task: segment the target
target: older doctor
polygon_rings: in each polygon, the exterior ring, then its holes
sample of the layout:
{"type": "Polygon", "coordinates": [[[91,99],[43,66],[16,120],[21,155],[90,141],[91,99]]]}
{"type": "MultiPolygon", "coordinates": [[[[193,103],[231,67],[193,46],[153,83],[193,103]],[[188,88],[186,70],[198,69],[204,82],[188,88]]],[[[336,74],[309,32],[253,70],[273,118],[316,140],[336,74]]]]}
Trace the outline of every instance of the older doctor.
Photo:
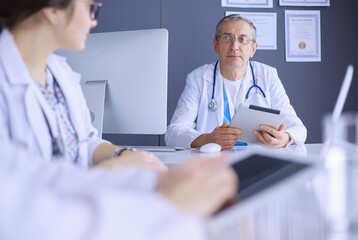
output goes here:
{"type": "Polygon", "coordinates": [[[65,49],[77,51],[84,49],[87,36],[91,28],[97,25],[96,17],[101,4],[88,0],[37,0],[33,1],[2,1],[0,13],[0,145],[10,141],[21,147],[25,146],[29,154],[28,159],[39,158],[49,161],[62,160],[73,163],[82,168],[86,168],[91,164],[113,167],[132,165],[160,170],[167,169],[156,157],[143,151],[133,151],[116,146],[97,137],[97,131],[91,124],[89,112],[80,85],[80,75],[72,71],[70,67],[62,57],[52,53],[59,49],[65,49]]]}
{"type": "Polygon", "coordinates": [[[219,60],[215,63],[202,66],[190,73],[187,77],[186,85],[180,98],[172,119],[165,136],[166,144],[188,148],[195,148],[211,142],[220,144],[224,150],[232,148],[240,139],[241,129],[227,127],[239,104],[243,102],[270,108],[278,109],[287,115],[284,123],[277,129],[265,125],[261,126],[261,132],[254,131],[258,142],[264,145],[278,148],[295,144],[304,144],[306,137],[306,129],[302,122],[297,116],[292,106],[275,69],[262,63],[249,61],[254,55],[257,49],[256,36],[256,28],[250,20],[240,15],[228,15],[217,24],[214,42],[214,50],[219,56],[219,60]],[[265,94],[266,99],[257,87],[250,89],[254,84],[253,78],[265,94]],[[249,94],[246,100],[247,91],[249,94]]]}

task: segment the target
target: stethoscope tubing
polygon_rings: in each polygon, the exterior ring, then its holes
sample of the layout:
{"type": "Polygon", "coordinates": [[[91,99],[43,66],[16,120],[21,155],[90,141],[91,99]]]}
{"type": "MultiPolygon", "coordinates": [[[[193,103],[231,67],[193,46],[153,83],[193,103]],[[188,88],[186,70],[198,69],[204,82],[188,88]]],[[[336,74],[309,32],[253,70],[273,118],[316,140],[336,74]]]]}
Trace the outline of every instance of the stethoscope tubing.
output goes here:
{"type": "MultiPolygon", "coordinates": [[[[217,68],[219,61],[218,59],[216,63],[215,63],[213,79],[213,83],[212,98],[208,106],[210,110],[215,111],[217,108],[217,104],[215,100],[215,94],[216,78],[217,68]]],[[[249,62],[250,67],[253,79],[253,84],[248,90],[245,97],[245,102],[247,101],[250,93],[253,88],[257,88],[261,92],[263,96],[267,103],[266,95],[262,89],[261,87],[256,84],[256,80],[251,62],[249,62]]]]}

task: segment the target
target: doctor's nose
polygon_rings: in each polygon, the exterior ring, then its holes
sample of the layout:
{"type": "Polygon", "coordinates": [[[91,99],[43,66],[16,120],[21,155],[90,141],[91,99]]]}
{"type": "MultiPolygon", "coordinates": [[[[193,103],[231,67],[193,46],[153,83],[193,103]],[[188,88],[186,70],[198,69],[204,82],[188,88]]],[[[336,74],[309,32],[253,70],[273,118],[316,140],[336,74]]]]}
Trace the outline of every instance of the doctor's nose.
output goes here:
{"type": "Polygon", "coordinates": [[[231,50],[238,50],[241,44],[240,42],[235,40],[236,41],[232,41],[230,46],[231,50]]]}
{"type": "Polygon", "coordinates": [[[231,46],[230,44],[231,48],[236,49],[237,49],[242,45],[244,44],[240,43],[239,39],[235,38],[232,42],[231,40],[231,46]]]}

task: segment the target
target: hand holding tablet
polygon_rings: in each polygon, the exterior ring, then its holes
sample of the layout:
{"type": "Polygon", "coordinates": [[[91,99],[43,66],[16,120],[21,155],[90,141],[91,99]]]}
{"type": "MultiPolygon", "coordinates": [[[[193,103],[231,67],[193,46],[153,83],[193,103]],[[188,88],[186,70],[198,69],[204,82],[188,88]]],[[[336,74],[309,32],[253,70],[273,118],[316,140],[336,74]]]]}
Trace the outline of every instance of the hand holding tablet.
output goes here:
{"type": "Polygon", "coordinates": [[[255,130],[260,131],[260,125],[265,125],[270,126],[276,129],[278,129],[283,122],[286,116],[278,110],[252,105],[242,103],[239,106],[229,126],[241,129],[241,137],[240,141],[251,143],[258,143],[257,139],[254,133],[255,130]]]}

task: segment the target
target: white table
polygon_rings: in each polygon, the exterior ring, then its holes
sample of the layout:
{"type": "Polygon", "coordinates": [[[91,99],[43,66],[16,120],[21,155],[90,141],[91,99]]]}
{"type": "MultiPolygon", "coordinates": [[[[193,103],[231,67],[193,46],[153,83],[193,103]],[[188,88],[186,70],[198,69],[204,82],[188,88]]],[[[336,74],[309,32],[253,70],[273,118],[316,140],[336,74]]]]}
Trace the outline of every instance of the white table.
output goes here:
{"type": "MultiPolygon", "coordinates": [[[[354,203],[349,205],[353,209],[347,209],[355,216],[357,225],[355,231],[335,231],[329,230],[327,222],[327,216],[332,213],[332,209],[336,207],[329,201],[328,196],[333,196],[327,191],[332,189],[327,179],[323,163],[319,158],[323,144],[307,144],[302,147],[292,146],[286,149],[271,149],[271,151],[284,154],[305,157],[310,162],[316,162],[319,167],[314,168],[312,174],[293,177],[294,180],[283,181],[272,188],[267,189],[264,193],[260,193],[253,197],[237,205],[234,210],[230,210],[231,217],[222,220],[223,215],[219,215],[209,220],[209,228],[212,235],[211,239],[216,240],[234,239],[255,240],[329,240],[358,240],[358,165],[351,171],[355,172],[342,187],[348,189],[356,189],[348,195],[347,200],[354,203]]],[[[195,156],[210,156],[207,154],[202,154],[197,150],[185,150],[168,153],[155,153],[162,161],[170,167],[183,161],[188,158],[195,156]]],[[[260,151],[260,147],[254,146],[248,146],[246,149],[241,147],[228,151],[234,157],[254,148],[260,151]]],[[[341,207],[339,202],[337,202],[337,206],[341,207]]],[[[337,200],[343,200],[339,196],[337,200]]]]}
{"type": "MultiPolygon", "coordinates": [[[[152,152],[157,156],[167,165],[170,166],[174,164],[177,164],[191,157],[196,156],[207,157],[220,154],[227,153],[238,155],[247,150],[265,148],[259,145],[250,145],[242,147],[242,146],[235,147],[232,150],[222,151],[219,153],[212,154],[200,153],[198,149],[193,149],[181,150],[173,152],[152,152]]],[[[269,149],[276,152],[281,152],[284,154],[289,154],[302,156],[306,156],[312,159],[318,159],[323,144],[306,144],[303,146],[297,146],[293,145],[288,148],[269,149]]]]}

